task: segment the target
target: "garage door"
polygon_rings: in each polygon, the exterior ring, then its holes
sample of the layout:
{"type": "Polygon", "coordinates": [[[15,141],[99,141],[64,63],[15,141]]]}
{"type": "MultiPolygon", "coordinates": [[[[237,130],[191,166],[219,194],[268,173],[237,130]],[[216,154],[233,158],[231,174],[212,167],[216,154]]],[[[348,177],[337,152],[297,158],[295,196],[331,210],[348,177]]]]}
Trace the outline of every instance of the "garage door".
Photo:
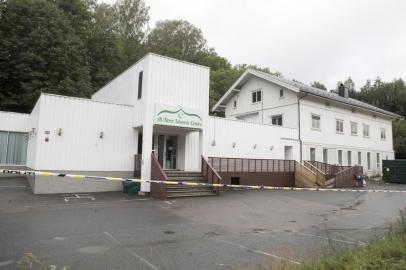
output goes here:
{"type": "Polygon", "coordinates": [[[27,146],[28,136],[26,133],[22,133],[10,132],[0,131],[0,165],[25,165],[26,163],[27,146]]]}

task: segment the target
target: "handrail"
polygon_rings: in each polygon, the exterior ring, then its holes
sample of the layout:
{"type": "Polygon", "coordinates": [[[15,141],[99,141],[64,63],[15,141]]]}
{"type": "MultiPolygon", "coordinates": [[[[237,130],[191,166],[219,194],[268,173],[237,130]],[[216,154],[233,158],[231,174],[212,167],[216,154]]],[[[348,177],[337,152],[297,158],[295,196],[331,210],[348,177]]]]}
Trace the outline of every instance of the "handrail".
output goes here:
{"type": "Polygon", "coordinates": [[[163,170],[156,157],[154,153],[152,151],[151,158],[152,164],[156,166],[156,169],[158,169],[158,174],[160,174],[156,177],[160,178],[155,180],[168,180],[168,178],[166,174],[163,170]]]}
{"type": "MultiPolygon", "coordinates": [[[[202,166],[201,170],[203,175],[205,176],[207,175],[208,181],[210,180],[209,177],[209,172],[211,172],[211,183],[214,184],[220,184],[222,180],[222,178],[218,173],[203,155],[201,156],[202,160],[202,166]],[[206,175],[205,175],[205,171],[204,169],[206,166],[206,175]]],[[[213,189],[218,196],[219,194],[219,187],[214,187],[213,189]]]]}
{"type": "Polygon", "coordinates": [[[315,166],[313,165],[309,162],[305,160],[304,163],[308,164],[309,165],[317,171],[325,176],[327,174],[325,173],[321,170],[315,166]]]}

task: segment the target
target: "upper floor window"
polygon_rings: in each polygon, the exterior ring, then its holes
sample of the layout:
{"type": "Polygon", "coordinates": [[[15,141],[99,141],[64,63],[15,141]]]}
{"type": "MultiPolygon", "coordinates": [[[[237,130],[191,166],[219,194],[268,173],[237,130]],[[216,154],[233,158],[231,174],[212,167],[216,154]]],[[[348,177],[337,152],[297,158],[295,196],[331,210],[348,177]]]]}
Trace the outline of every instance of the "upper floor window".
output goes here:
{"type": "Polygon", "coordinates": [[[279,94],[279,98],[283,98],[284,96],[284,90],[282,89],[280,89],[279,94]]]}
{"type": "Polygon", "coordinates": [[[141,99],[142,97],[142,93],[143,77],[143,71],[141,71],[140,73],[139,71],[138,87],[138,99],[141,99]]]}
{"type": "Polygon", "coordinates": [[[336,132],[339,133],[344,133],[344,129],[343,124],[344,126],[344,121],[342,120],[337,119],[336,122],[336,132]]]}
{"type": "Polygon", "coordinates": [[[380,132],[381,136],[380,134],[382,140],[386,140],[386,129],[385,128],[381,128],[381,134],[380,132]]]}
{"type": "Polygon", "coordinates": [[[363,136],[365,137],[369,137],[369,125],[365,124],[363,124],[363,136]]]}
{"type": "Polygon", "coordinates": [[[262,91],[260,90],[256,90],[258,91],[253,91],[252,94],[252,103],[257,103],[262,101],[262,91]]]}
{"type": "Polygon", "coordinates": [[[312,114],[312,128],[315,129],[320,129],[320,117],[321,116],[317,115],[312,114]]]}
{"type": "Polygon", "coordinates": [[[282,115],[275,115],[271,117],[271,118],[272,125],[275,125],[282,126],[283,122],[283,120],[282,115]]]}
{"type": "Polygon", "coordinates": [[[233,108],[237,108],[237,101],[235,99],[233,103],[233,108]]]}
{"type": "Polygon", "coordinates": [[[351,128],[351,135],[358,135],[358,124],[355,122],[350,122],[351,128]]]}

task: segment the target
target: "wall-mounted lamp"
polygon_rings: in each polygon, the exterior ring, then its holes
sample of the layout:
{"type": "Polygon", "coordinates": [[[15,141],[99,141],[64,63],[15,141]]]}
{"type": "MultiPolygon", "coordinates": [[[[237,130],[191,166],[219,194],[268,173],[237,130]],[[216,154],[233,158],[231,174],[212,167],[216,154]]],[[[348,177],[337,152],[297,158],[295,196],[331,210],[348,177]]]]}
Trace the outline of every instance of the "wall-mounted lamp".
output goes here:
{"type": "Polygon", "coordinates": [[[272,151],[274,147],[272,144],[269,149],[272,151]]]}
{"type": "Polygon", "coordinates": [[[57,133],[58,136],[62,136],[63,132],[62,128],[58,128],[56,133],[57,133]]]}
{"type": "Polygon", "coordinates": [[[99,138],[102,139],[104,138],[104,132],[103,131],[99,133],[99,138]]]}
{"type": "Polygon", "coordinates": [[[233,142],[232,145],[233,148],[237,147],[236,146],[236,142],[233,142]]]}
{"type": "Polygon", "coordinates": [[[217,141],[213,140],[211,145],[214,146],[216,146],[216,142],[217,141]]]}
{"type": "Polygon", "coordinates": [[[257,148],[257,144],[254,144],[253,147],[253,149],[256,149],[257,148]]]}

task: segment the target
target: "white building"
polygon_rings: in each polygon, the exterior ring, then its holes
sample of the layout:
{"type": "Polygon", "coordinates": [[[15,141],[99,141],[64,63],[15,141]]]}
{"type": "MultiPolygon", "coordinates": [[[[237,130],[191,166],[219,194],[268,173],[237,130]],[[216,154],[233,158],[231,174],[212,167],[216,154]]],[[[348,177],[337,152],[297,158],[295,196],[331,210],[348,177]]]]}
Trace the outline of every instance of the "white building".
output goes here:
{"type": "MultiPolygon", "coordinates": [[[[369,155],[371,173],[378,171],[376,158],[393,158],[391,121],[398,116],[363,103],[324,92],[262,73],[250,70],[244,73],[213,109],[225,110],[226,118],[209,117],[209,68],[153,54],[148,54],[88,99],[61,96],[42,93],[30,115],[0,111],[0,166],[24,166],[32,170],[55,171],[93,175],[132,177],[134,170],[134,156],[141,155],[141,179],[151,179],[151,154],[153,149],[163,169],[170,170],[197,171],[201,169],[202,157],[229,157],[267,159],[307,159],[323,160],[332,163],[346,162],[351,154],[351,163],[357,163],[358,152],[361,152],[361,162],[366,168],[369,155]],[[342,132],[335,132],[335,119],[343,121],[342,132]],[[351,122],[357,123],[357,134],[350,135],[351,122]],[[362,135],[364,124],[369,126],[368,138],[362,135]],[[381,139],[381,131],[386,139],[381,139]]],[[[63,178],[35,177],[29,181],[35,193],[59,193],[121,190],[121,183],[92,180],[80,181],[63,178]]],[[[142,191],[150,192],[150,184],[141,184],[142,191]]]]}
{"type": "Polygon", "coordinates": [[[244,121],[292,128],[298,131],[299,150],[299,158],[305,160],[313,160],[331,164],[350,165],[363,165],[365,174],[372,175],[381,172],[381,159],[394,159],[394,154],[392,136],[392,120],[403,117],[348,97],[348,90],[341,86],[339,93],[334,93],[314,88],[298,82],[291,81],[258,71],[248,69],[231,87],[213,108],[213,110],[224,111],[226,119],[238,119],[244,121]]]}

